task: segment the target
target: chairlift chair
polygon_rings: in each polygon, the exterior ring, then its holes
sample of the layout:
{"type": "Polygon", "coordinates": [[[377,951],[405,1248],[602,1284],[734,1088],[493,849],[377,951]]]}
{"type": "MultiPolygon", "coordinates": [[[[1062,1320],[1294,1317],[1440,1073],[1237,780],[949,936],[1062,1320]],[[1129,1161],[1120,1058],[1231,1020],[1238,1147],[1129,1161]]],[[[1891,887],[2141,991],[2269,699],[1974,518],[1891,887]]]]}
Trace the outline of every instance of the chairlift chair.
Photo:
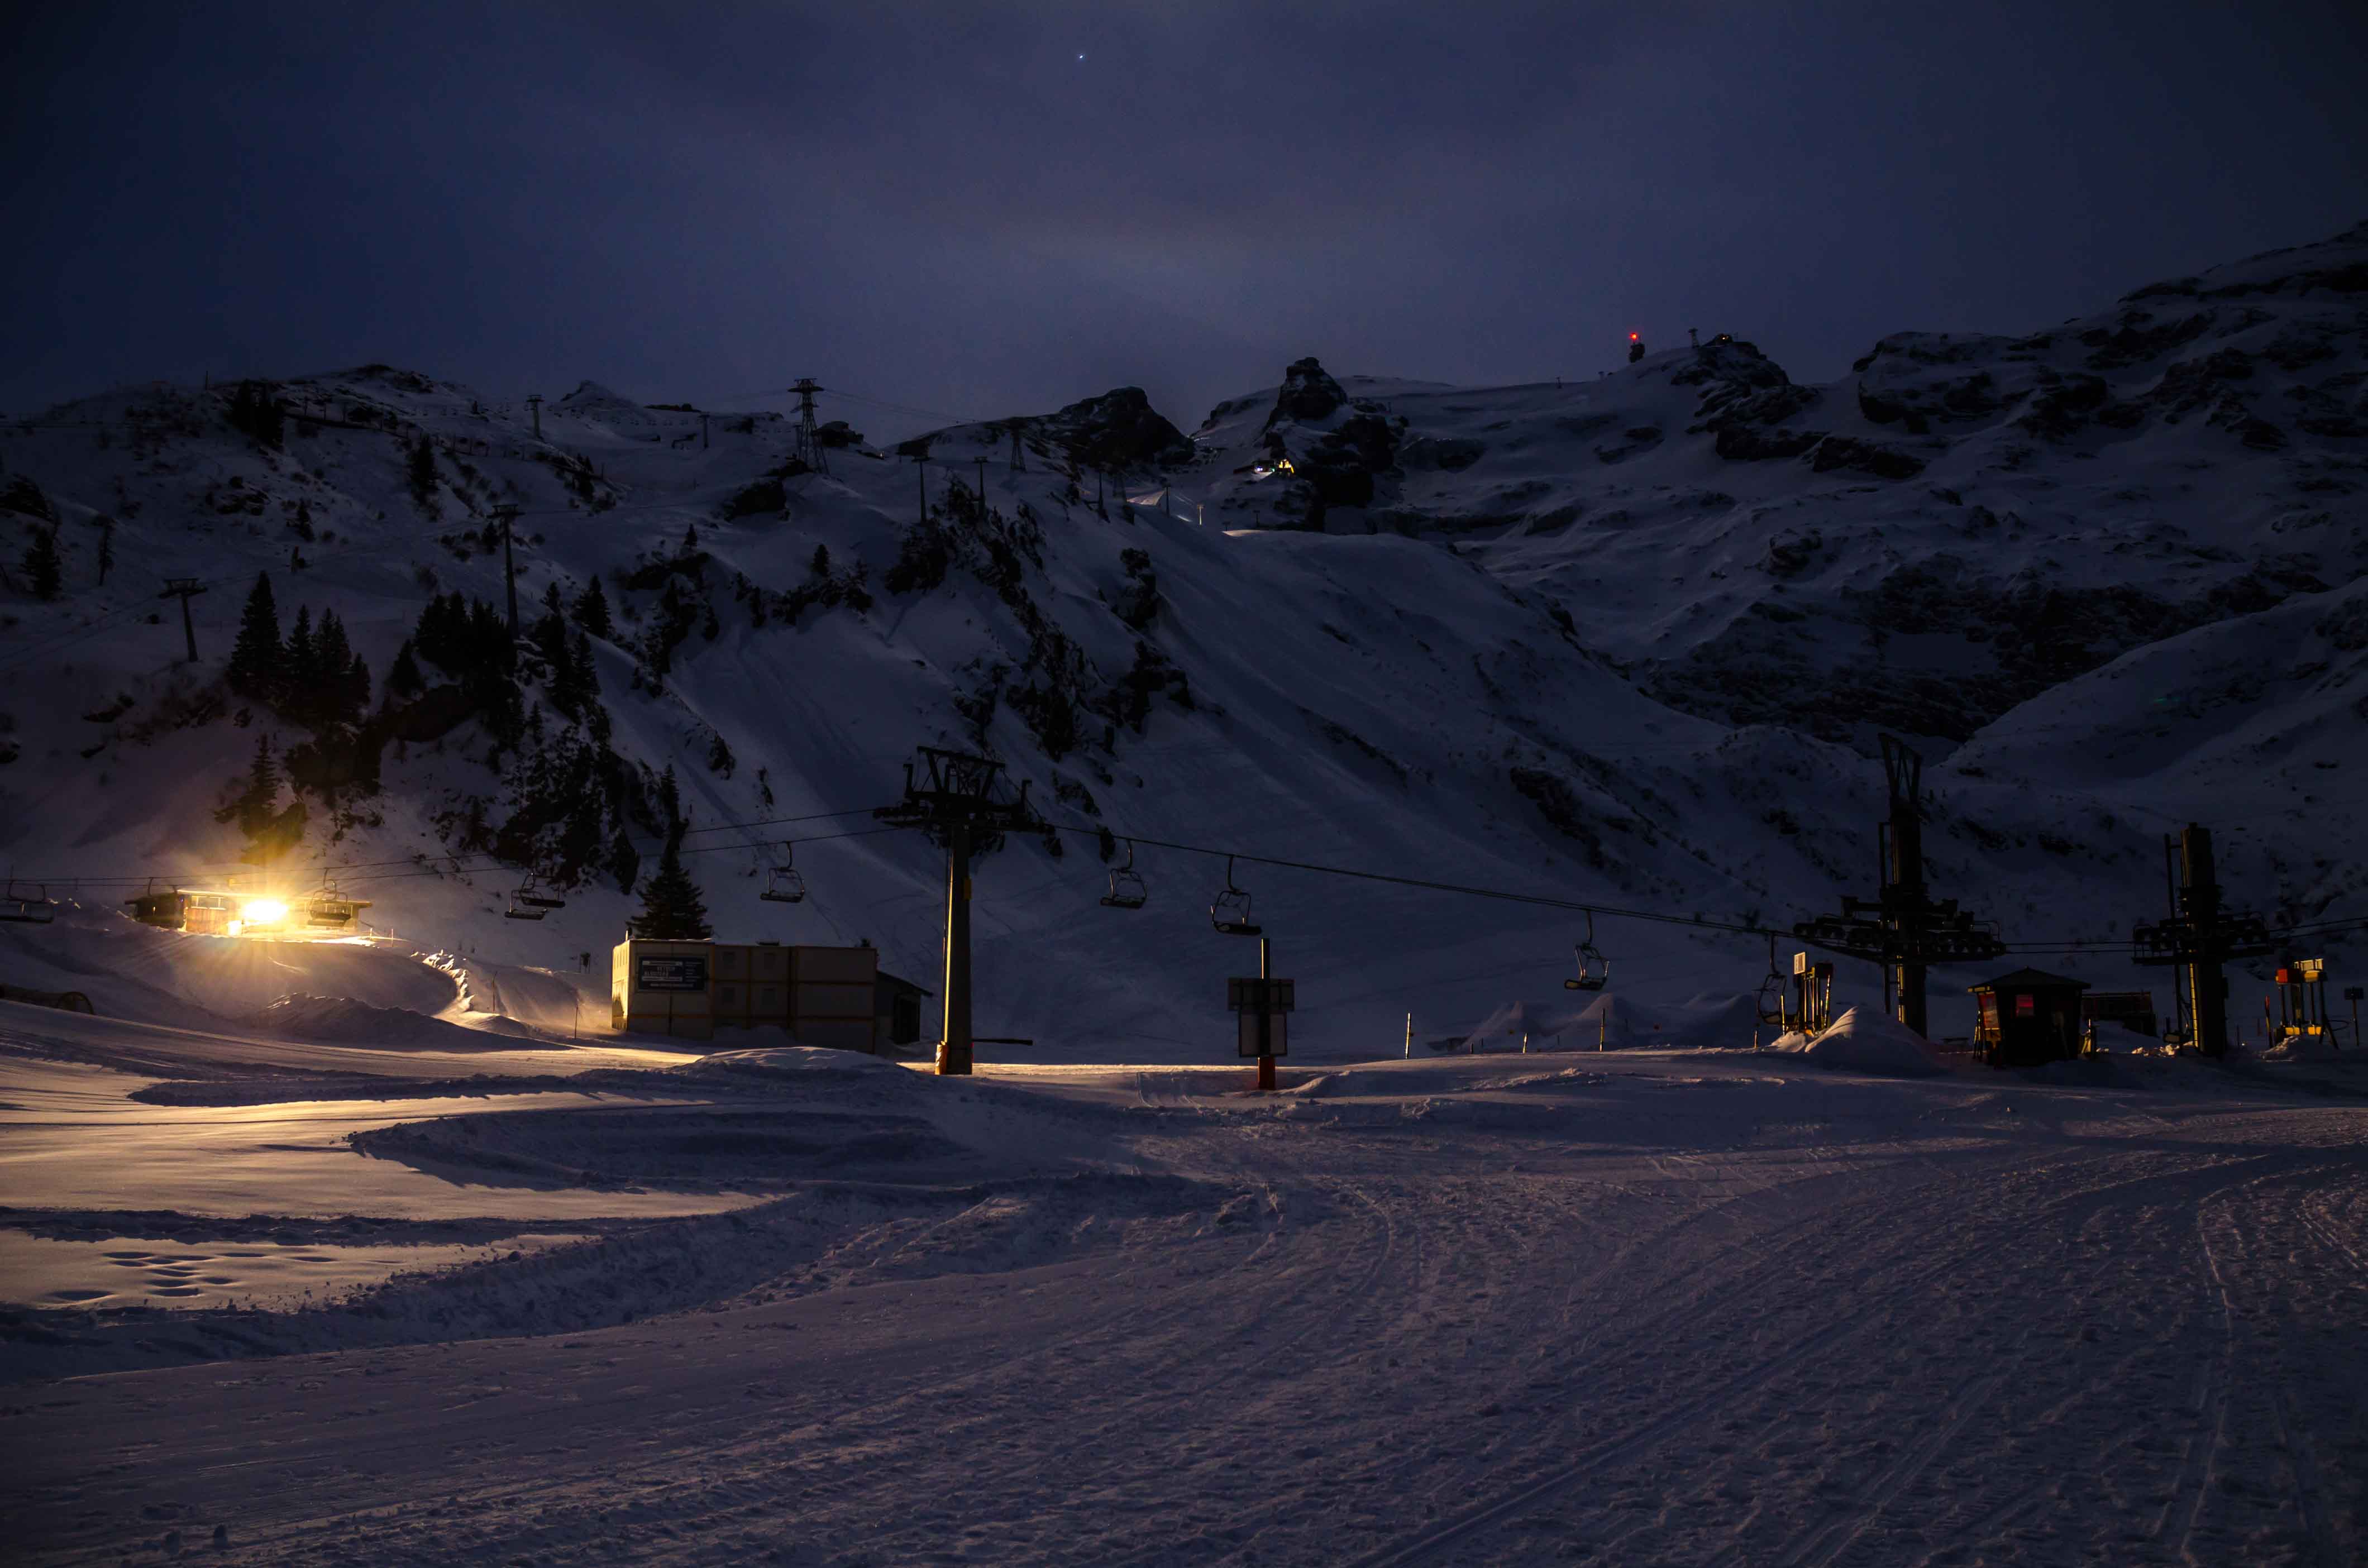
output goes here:
{"type": "Polygon", "coordinates": [[[55,918],[57,906],[55,902],[48,898],[45,886],[36,894],[25,894],[17,890],[12,879],[7,882],[6,896],[0,898],[0,921],[50,925],[55,918]]]}
{"type": "Polygon", "coordinates": [[[768,869],[767,885],[759,893],[760,901],[791,903],[803,903],[807,892],[802,874],[793,868],[793,845],[784,842],[782,864],[768,869]]]}
{"type": "Polygon", "coordinates": [[[505,913],[505,918],[516,920],[541,921],[547,917],[548,908],[527,906],[515,894],[505,913]]]}
{"type": "Polygon", "coordinates": [[[1221,934],[1251,937],[1262,936],[1262,927],[1252,920],[1251,894],[1235,885],[1233,875],[1234,858],[1229,855],[1227,863],[1226,886],[1212,899],[1210,913],[1214,929],[1221,934]]]}
{"type": "Polygon", "coordinates": [[[1586,992],[1600,992],[1609,983],[1609,959],[1595,946],[1591,910],[1588,915],[1588,937],[1573,949],[1578,974],[1565,981],[1565,989],[1586,992]]]}
{"type": "Polygon", "coordinates": [[[1099,902],[1105,907],[1125,910],[1142,909],[1147,899],[1147,890],[1142,878],[1133,869],[1134,846],[1132,840],[1127,840],[1127,859],[1122,866],[1110,869],[1109,876],[1109,890],[1099,902]]]}
{"type": "Polygon", "coordinates": [[[1775,936],[1771,935],[1769,940],[1769,971],[1759,990],[1756,1001],[1756,1011],[1759,1023],[1789,1029],[1791,1022],[1787,1006],[1785,981],[1777,966],[1775,936]]]}
{"type": "Polygon", "coordinates": [[[513,896],[514,905],[542,911],[565,908],[565,901],[556,896],[541,883],[537,876],[530,871],[513,896]]]}

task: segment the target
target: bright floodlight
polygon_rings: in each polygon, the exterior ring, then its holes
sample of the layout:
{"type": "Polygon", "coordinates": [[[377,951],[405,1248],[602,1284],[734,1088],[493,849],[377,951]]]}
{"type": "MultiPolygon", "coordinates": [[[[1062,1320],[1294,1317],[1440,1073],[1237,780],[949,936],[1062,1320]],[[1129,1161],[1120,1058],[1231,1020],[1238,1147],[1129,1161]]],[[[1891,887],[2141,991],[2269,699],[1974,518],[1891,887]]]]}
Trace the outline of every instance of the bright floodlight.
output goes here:
{"type": "Polygon", "coordinates": [[[251,926],[276,924],[284,919],[288,913],[287,905],[281,901],[264,899],[250,902],[244,905],[241,913],[243,921],[251,926]]]}

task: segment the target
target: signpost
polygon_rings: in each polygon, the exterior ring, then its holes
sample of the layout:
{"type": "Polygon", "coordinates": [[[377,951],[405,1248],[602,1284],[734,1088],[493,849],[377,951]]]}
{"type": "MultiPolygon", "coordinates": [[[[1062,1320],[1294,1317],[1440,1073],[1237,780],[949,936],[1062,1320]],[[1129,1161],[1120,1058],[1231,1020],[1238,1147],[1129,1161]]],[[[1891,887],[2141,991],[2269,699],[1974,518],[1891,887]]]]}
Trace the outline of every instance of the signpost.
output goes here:
{"type": "Polygon", "coordinates": [[[1276,1089],[1275,1060],[1288,1053],[1288,1015],[1295,1009],[1295,981],[1271,977],[1270,941],[1260,937],[1261,973],[1256,977],[1232,977],[1227,980],[1228,1008],[1238,1015],[1237,1052],[1243,1058],[1256,1058],[1258,1064],[1257,1090],[1270,1092],[1276,1089]]]}

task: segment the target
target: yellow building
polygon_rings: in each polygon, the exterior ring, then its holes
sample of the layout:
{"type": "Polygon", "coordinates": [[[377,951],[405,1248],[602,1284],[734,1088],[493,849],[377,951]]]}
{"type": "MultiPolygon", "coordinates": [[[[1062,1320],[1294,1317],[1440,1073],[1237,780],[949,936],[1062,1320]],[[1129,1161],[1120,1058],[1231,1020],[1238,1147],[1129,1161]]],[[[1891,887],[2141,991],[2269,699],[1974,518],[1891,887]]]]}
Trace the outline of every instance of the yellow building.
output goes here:
{"type": "Polygon", "coordinates": [[[707,1041],[720,1029],[780,1027],[801,1044],[867,1051],[874,1049],[877,951],[870,947],[848,948],[630,939],[615,947],[612,971],[612,1023],[618,1030],[707,1041]]]}

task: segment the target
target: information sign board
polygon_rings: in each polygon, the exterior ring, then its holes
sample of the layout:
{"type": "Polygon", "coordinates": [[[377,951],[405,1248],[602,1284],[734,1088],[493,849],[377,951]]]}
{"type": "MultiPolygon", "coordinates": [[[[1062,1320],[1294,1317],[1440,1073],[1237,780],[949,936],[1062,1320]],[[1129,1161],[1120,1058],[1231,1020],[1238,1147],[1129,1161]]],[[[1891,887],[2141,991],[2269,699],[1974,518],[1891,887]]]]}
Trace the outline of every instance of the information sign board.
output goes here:
{"type": "Polygon", "coordinates": [[[1280,1012],[1269,1013],[1245,1011],[1239,1014],[1238,1054],[1245,1059],[1262,1056],[1281,1057],[1288,1054],[1288,1014],[1280,1012]]]}
{"type": "Polygon", "coordinates": [[[704,955],[642,955],[637,960],[636,988],[643,991],[698,993],[707,991],[709,983],[708,958],[704,955]]]}
{"type": "Polygon", "coordinates": [[[1228,1006],[1230,1010],[1247,1014],[1269,1013],[1282,1014],[1295,1010],[1295,983],[1293,980],[1255,977],[1234,977],[1228,979],[1228,1006]]]}

